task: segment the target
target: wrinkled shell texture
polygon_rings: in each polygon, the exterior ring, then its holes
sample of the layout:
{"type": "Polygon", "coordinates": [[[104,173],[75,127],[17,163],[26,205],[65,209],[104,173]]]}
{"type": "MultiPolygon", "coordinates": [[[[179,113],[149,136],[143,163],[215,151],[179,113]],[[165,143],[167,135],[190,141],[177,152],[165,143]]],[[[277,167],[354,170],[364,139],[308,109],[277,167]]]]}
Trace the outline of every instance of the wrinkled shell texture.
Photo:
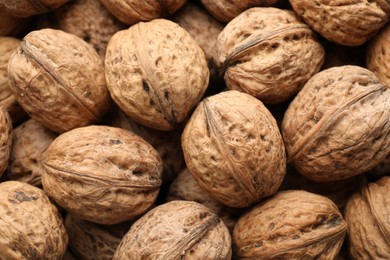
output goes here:
{"type": "Polygon", "coordinates": [[[105,56],[105,51],[108,44],[109,40],[114,33],[126,27],[112,16],[99,0],[78,0],[69,3],[56,10],[55,14],[58,20],[58,27],[62,30],[76,35],[92,45],[96,50],[103,60],[105,56]]]}
{"type": "Polygon", "coordinates": [[[7,171],[7,177],[11,180],[15,180],[28,183],[32,185],[41,187],[41,177],[44,170],[41,162],[42,160],[42,154],[51,143],[57,136],[57,134],[45,128],[34,119],[29,119],[15,128],[13,131],[13,140],[7,171]]]}
{"type": "Polygon", "coordinates": [[[383,85],[373,73],[366,69],[355,66],[343,66],[327,69],[317,74],[311,78],[290,104],[285,114],[282,125],[282,133],[288,156],[288,161],[293,163],[299,172],[311,179],[317,181],[330,181],[344,179],[366,172],[375,166],[387,156],[390,143],[390,89],[383,85]]]}
{"type": "Polygon", "coordinates": [[[20,43],[19,39],[11,37],[0,37],[0,105],[4,107],[6,111],[8,111],[10,115],[13,122],[17,122],[21,121],[25,116],[26,118],[26,114],[17,102],[11,90],[8,85],[8,80],[7,76],[8,68],[8,61],[14,51],[16,50],[20,43]]]}
{"type": "Polygon", "coordinates": [[[67,247],[68,241],[68,237],[60,214],[55,206],[51,204],[46,194],[40,189],[25,183],[14,181],[8,181],[0,184],[0,212],[3,212],[0,216],[0,259],[14,260],[45,259],[61,259],[67,247]]]}
{"type": "Polygon", "coordinates": [[[324,0],[289,0],[295,12],[312,28],[319,33],[325,38],[343,45],[351,46],[355,46],[363,44],[383,26],[388,21],[390,12],[390,6],[387,0],[376,0],[372,1],[364,0],[338,0],[334,1],[324,0]]]}
{"type": "Polygon", "coordinates": [[[57,8],[70,0],[11,0],[13,1],[7,0],[0,0],[0,5],[10,14],[14,16],[21,17],[27,17],[35,15],[49,12],[52,10],[57,8]]]}
{"type": "Polygon", "coordinates": [[[94,48],[76,36],[59,30],[49,29],[44,29],[31,32],[24,38],[20,46],[10,59],[8,66],[8,73],[9,85],[19,103],[28,114],[50,130],[60,133],[65,132],[77,127],[88,125],[96,121],[104,115],[110,105],[110,96],[105,84],[103,63],[94,48]]]}
{"type": "Polygon", "coordinates": [[[233,90],[224,92],[204,99],[198,106],[192,115],[185,128],[182,135],[182,146],[187,167],[202,189],[206,190],[217,200],[223,204],[232,207],[246,207],[266,196],[274,194],[280,186],[286,171],[286,162],[284,146],[278,127],[275,120],[262,102],[247,94],[233,90]]]}
{"type": "Polygon", "coordinates": [[[359,192],[353,195],[347,204],[345,212],[345,217],[349,225],[348,230],[349,254],[355,259],[390,259],[390,245],[389,241],[390,233],[390,225],[389,221],[390,211],[390,199],[388,195],[390,194],[390,177],[384,177],[376,182],[370,183],[359,192]]]}
{"type": "Polygon", "coordinates": [[[379,79],[390,88],[390,49],[389,45],[390,41],[390,25],[384,27],[382,31],[379,32],[371,42],[369,47],[367,51],[367,58],[366,62],[367,64],[367,68],[376,74],[379,79]]]}
{"type": "Polygon", "coordinates": [[[117,249],[113,258],[114,260],[131,259],[181,259],[185,260],[196,259],[202,259],[209,260],[216,259],[227,260],[231,259],[231,238],[228,230],[221,220],[210,210],[199,203],[186,201],[172,201],[159,206],[153,209],[148,212],[133,224],[129,232],[125,235],[117,249]]]}
{"type": "Polygon", "coordinates": [[[3,174],[7,167],[10,154],[10,152],[12,144],[13,132],[11,119],[8,113],[1,106],[0,109],[0,176],[3,174]]]}
{"type": "Polygon", "coordinates": [[[347,225],[341,214],[334,203],[327,198],[319,195],[303,191],[287,191],[280,192],[268,200],[256,206],[240,217],[235,227],[233,235],[233,245],[237,259],[335,259],[341,247],[346,233],[347,225]]]}
{"type": "Polygon", "coordinates": [[[184,120],[192,109],[200,100],[208,85],[209,73],[204,53],[189,34],[177,24],[164,19],[156,19],[150,22],[141,22],[125,30],[118,32],[111,38],[107,50],[105,62],[107,86],[113,99],[124,112],[137,122],[151,128],[162,130],[171,130],[184,120]]]}
{"type": "Polygon", "coordinates": [[[217,46],[217,61],[224,75],[225,81],[229,89],[236,89],[250,94],[258,98],[265,103],[279,103],[286,100],[296,94],[307,80],[319,70],[324,60],[324,49],[317,41],[313,31],[296,16],[292,11],[273,8],[254,7],[242,13],[230,22],[226,26],[218,37],[217,46]]]}
{"type": "Polygon", "coordinates": [[[150,21],[157,18],[164,17],[168,16],[172,14],[182,7],[186,2],[186,0],[148,0],[144,1],[134,0],[100,0],[113,15],[118,19],[124,23],[131,25],[141,21],[150,21]]]}
{"type": "Polygon", "coordinates": [[[243,12],[247,9],[257,6],[261,6],[268,7],[273,5],[280,0],[243,0],[239,1],[223,0],[201,0],[202,3],[207,10],[218,20],[222,22],[228,22],[243,12]]]}
{"type": "Polygon", "coordinates": [[[145,212],[155,200],[161,184],[162,163],[160,157],[153,147],[141,138],[130,132],[119,128],[92,125],[75,129],[61,135],[52,142],[43,155],[44,173],[42,177],[42,183],[45,190],[57,203],[71,213],[83,219],[102,224],[115,224],[132,218],[145,212]]]}
{"type": "Polygon", "coordinates": [[[93,259],[106,260],[111,260],[117,247],[121,241],[123,236],[127,233],[130,228],[130,222],[121,223],[116,225],[100,225],[77,218],[70,214],[68,214],[65,219],[65,225],[69,238],[69,246],[72,250],[73,253],[77,255],[78,259],[83,260],[93,259]]]}
{"type": "Polygon", "coordinates": [[[193,177],[186,168],[184,170],[180,172],[170,186],[166,201],[180,200],[193,201],[197,202],[205,206],[211,210],[218,215],[232,233],[236,220],[232,210],[216,201],[205,191],[201,188],[193,177]]]}

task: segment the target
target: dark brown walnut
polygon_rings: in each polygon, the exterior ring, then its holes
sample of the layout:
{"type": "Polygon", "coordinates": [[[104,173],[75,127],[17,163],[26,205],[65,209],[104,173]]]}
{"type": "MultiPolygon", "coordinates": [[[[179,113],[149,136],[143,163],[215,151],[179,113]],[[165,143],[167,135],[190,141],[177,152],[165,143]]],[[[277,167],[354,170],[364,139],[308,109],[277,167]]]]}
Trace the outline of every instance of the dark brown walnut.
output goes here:
{"type": "Polygon", "coordinates": [[[106,260],[111,260],[116,250],[124,235],[130,230],[131,222],[127,221],[114,225],[100,225],[80,219],[68,213],[65,219],[65,225],[69,238],[69,247],[79,260],[95,259],[106,260]]]}
{"type": "Polygon", "coordinates": [[[43,154],[43,160],[44,172],[42,176],[42,182],[44,189],[52,199],[69,212],[77,217],[100,224],[114,224],[128,220],[147,211],[154,202],[161,186],[162,163],[157,151],[143,139],[127,130],[106,126],[92,126],[77,128],[62,134],[54,140],[43,154]]]}
{"type": "Polygon", "coordinates": [[[223,0],[201,0],[203,5],[216,19],[222,22],[228,22],[246,10],[253,7],[258,6],[267,7],[272,6],[281,1],[278,0],[243,0],[239,1],[223,0]]]}
{"type": "Polygon", "coordinates": [[[44,127],[34,119],[29,119],[16,127],[13,131],[13,140],[8,166],[6,172],[8,179],[26,182],[34,186],[42,187],[41,177],[44,170],[42,163],[42,154],[51,143],[57,136],[57,134],[49,130],[44,127]]]}
{"type": "Polygon", "coordinates": [[[173,201],[161,205],[151,210],[134,223],[128,233],[124,236],[115,253],[113,260],[132,259],[216,259],[227,260],[231,259],[231,238],[228,229],[215,213],[199,203],[186,201],[173,201]]]}
{"type": "Polygon", "coordinates": [[[22,37],[32,26],[30,26],[34,24],[34,18],[26,18],[16,17],[9,14],[6,11],[0,4],[0,36],[22,37]]]}
{"type": "Polygon", "coordinates": [[[108,44],[105,62],[105,67],[107,86],[113,99],[123,111],[135,121],[148,127],[160,130],[172,130],[185,120],[187,116],[200,100],[208,85],[209,79],[209,71],[204,53],[187,31],[175,23],[164,19],[156,19],[150,22],[141,22],[127,29],[115,33],[108,44]]]}
{"type": "Polygon", "coordinates": [[[223,78],[220,76],[215,59],[216,54],[216,50],[215,46],[218,36],[223,29],[224,25],[216,20],[204,9],[190,2],[189,2],[173,16],[170,19],[178,24],[188,32],[202,49],[206,57],[206,58],[210,72],[209,90],[217,91],[224,86],[223,78]]]}
{"type": "Polygon", "coordinates": [[[292,11],[279,9],[271,7],[267,8],[256,7],[247,10],[229,22],[218,37],[217,44],[217,62],[228,88],[242,91],[250,94],[258,98],[265,103],[280,103],[295,95],[306,81],[319,70],[324,60],[324,49],[317,41],[314,32],[295,15],[292,11]]]}
{"type": "Polygon", "coordinates": [[[7,0],[0,0],[0,7],[4,8],[6,12],[14,16],[21,17],[27,17],[35,15],[49,12],[57,8],[70,0],[11,0],[13,1],[7,0]]]}
{"type": "Polygon", "coordinates": [[[308,25],[328,40],[347,46],[355,46],[362,45],[382,27],[386,24],[389,19],[390,11],[390,5],[388,0],[339,0],[335,1],[323,0],[289,0],[294,10],[308,25]]]}
{"type": "Polygon", "coordinates": [[[367,50],[366,59],[367,68],[376,74],[379,79],[387,86],[390,88],[390,49],[389,45],[390,39],[390,25],[387,25],[375,36],[369,44],[369,46],[367,50]]]}
{"type": "Polygon", "coordinates": [[[187,167],[202,189],[206,190],[215,199],[226,206],[235,207],[247,207],[263,198],[276,193],[283,179],[286,169],[286,161],[284,145],[276,121],[261,101],[247,94],[233,90],[221,93],[204,99],[198,106],[192,115],[185,128],[182,135],[182,146],[187,167]]]}
{"type": "Polygon", "coordinates": [[[335,259],[339,252],[345,237],[347,225],[336,205],[329,199],[323,196],[303,191],[286,191],[278,193],[269,199],[257,205],[242,215],[236,224],[233,235],[233,249],[238,259],[335,259]]]}
{"type": "Polygon", "coordinates": [[[344,179],[366,172],[377,165],[387,156],[390,143],[390,89],[383,85],[373,73],[366,69],[356,66],[339,66],[322,71],[311,78],[290,104],[285,114],[282,124],[282,133],[288,156],[288,161],[292,163],[300,173],[312,180],[319,181],[332,181],[344,179]]]}
{"type": "Polygon", "coordinates": [[[100,0],[106,7],[114,16],[125,24],[132,25],[142,21],[150,21],[157,18],[170,16],[178,10],[185,4],[187,0],[150,0],[146,1],[130,0],[100,0]]]}
{"type": "Polygon", "coordinates": [[[165,201],[181,200],[190,201],[194,201],[199,203],[205,206],[211,210],[218,215],[227,227],[231,234],[238,218],[239,214],[236,210],[227,207],[221,204],[212,198],[208,193],[209,192],[203,190],[192,176],[187,169],[183,169],[169,187],[169,191],[165,201]]]}
{"type": "Polygon", "coordinates": [[[27,115],[17,102],[8,84],[7,72],[8,70],[8,62],[13,52],[19,47],[20,41],[19,39],[11,37],[0,37],[0,104],[9,114],[11,118],[14,125],[21,122],[27,118],[27,115]]]}
{"type": "Polygon", "coordinates": [[[112,114],[108,114],[110,119],[108,124],[112,126],[122,128],[130,131],[140,136],[157,150],[163,163],[163,175],[162,177],[163,185],[171,183],[185,166],[184,158],[181,146],[181,138],[182,128],[176,129],[172,131],[160,131],[143,126],[137,123],[129,117],[124,114],[120,109],[113,109],[112,114]]]}
{"type": "Polygon", "coordinates": [[[44,29],[31,32],[25,36],[17,51],[11,56],[8,66],[8,79],[9,85],[19,103],[28,114],[44,126],[53,131],[60,133],[68,131],[74,128],[88,125],[98,121],[107,111],[111,102],[110,96],[105,83],[104,68],[102,61],[93,47],[78,37],[60,30],[48,29],[44,29]]]}
{"type": "Polygon", "coordinates": [[[0,106],[0,178],[2,175],[7,167],[11,148],[13,135],[12,124],[11,119],[8,113],[4,109],[4,108],[0,106]]]}
{"type": "Polygon", "coordinates": [[[354,259],[390,259],[390,225],[389,221],[390,211],[390,200],[388,195],[390,194],[390,177],[383,177],[377,181],[370,183],[358,192],[353,195],[348,202],[345,211],[345,218],[349,225],[347,233],[348,235],[349,250],[350,256],[354,259]]]}
{"type": "Polygon", "coordinates": [[[68,237],[60,214],[56,207],[52,204],[44,191],[29,184],[15,181],[8,181],[0,183],[0,259],[15,260],[44,259],[61,259],[65,252],[68,244],[68,237]]]}

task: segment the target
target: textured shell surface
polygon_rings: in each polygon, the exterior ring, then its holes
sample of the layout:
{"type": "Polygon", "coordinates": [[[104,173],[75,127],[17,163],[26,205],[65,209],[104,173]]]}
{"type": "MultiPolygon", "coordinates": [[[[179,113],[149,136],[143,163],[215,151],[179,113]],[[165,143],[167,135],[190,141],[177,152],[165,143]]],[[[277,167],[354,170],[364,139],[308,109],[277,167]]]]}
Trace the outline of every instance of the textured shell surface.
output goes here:
{"type": "Polygon", "coordinates": [[[10,155],[11,147],[12,145],[13,131],[11,119],[8,112],[6,112],[0,105],[0,176],[3,174],[7,167],[10,155]]]}

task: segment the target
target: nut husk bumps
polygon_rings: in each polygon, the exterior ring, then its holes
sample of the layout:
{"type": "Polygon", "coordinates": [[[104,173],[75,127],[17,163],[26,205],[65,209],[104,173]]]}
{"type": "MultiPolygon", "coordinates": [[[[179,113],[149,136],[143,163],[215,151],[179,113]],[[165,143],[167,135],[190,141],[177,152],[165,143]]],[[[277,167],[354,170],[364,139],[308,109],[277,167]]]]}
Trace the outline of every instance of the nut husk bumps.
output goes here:
{"type": "Polygon", "coordinates": [[[105,126],[97,126],[93,125],[72,130],[65,133],[56,138],[47,149],[43,156],[44,172],[42,178],[42,183],[45,190],[57,203],[69,212],[80,218],[101,224],[115,224],[132,218],[145,212],[154,203],[161,184],[162,162],[156,150],[140,137],[126,130],[105,126]]]}
{"type": "Polygon", "coordinates": [[[278,193],[269,199],[256,206],[241,216],[236,225],[233,234],[233,246],[237,259],[335,259],[341,247],[346,233],[347,225],[341,214],[334,203],[326,197],[304,191],[287,191],[278,193]]]}
{"type": "Polygon", "coordinates": [[[381,83],[373,73],[366,69],[355,66],[343,66],[327,69],[317,74],[311,78],[290,104],[284,116],[282,126],[282,132],[289,160],[295,166],[300,173],[315,181],[330,181],[344,179],[366,172],[377,165],[387,156],[390,143],[390,89],[381,83]]]}
{"type": "Polygon", "coordinates": [[[185,128],[182,135],[182,146],[187,167],[190,172],[202,188],[207,191],[218,201],[225,205],[232,207],[246,207],[259,200],[276,192],[280,185],[285,174],[286,162],[284,146],[276,121],[262,103],[257,99],[247,94],[233,90],[221,93],[204,99],[198,106],[192,115],[185,128]]]}

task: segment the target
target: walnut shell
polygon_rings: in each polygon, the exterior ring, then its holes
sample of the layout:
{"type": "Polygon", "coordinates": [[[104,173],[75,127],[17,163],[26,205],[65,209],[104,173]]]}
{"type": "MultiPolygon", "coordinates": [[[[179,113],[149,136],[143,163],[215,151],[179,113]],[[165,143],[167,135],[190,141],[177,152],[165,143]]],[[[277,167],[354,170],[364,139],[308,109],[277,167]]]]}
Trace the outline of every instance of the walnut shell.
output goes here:
{"type": "Polygon", "coordinates": [[[265,103],[280,103],[295,95],[309,78],[319,71],[324,60],[324,48],[317,42],[314,32],[295,15],[292,11],[279,9],[270,7],[266,8],[256,7],[247,10],[228,23],[218,37],[217,44],[217,61],[229,89],[236,89],[250,94],[258,98],[265,103]]]}
{"type": "Polygon", "coordinates": [[[363,0],[339,0],[335,1],[323,0],[289,0],[295,12],[312,28],[329,41],[333,41],[343,45],[352,46],[362,45],[364,43],[377,32],[380,28],[386,24],[389,19],[390,7],[388,0],[375,0],[371,1],[363,0]]]}
{"type": "Polygon", "coordinates": [[[6,11],[0,4],[0,36],[22,37],[23,37],[25,33],[31,29],[34,24],[34,17],[26,18],[16,17],[9,14],[6,11]]]}
{"type": "Polygon", "coordinates": [[[11,118],[14,125],[23,121],[28,117],[26,113],[17,102],[15,97],[8,84],[7,71],[8,73],[8,61],[12,54],[18,47],[20,43],[19,39],[11,37],[0,37],[0,105],[4,107],[4,108],[9,114],[11,118]]]}
{"type": "Polygon", "coordinates": [[[15,128],[13,131],[13,141],[6,174],[9,180],[15,180],[28,183],[34,186],[42,187],[41,177],[44,170],[41,162],[42,160],[42,154],[51,143],[57,136],[57,134],[49,130],[44,127],[34,119],[29,119],[15,128]]]}
{"type": "Polygon", "coordinates": [[[390,200],[388,195],[390,194],[390,177],[383,177],[376,182],[370,183],[351,197],[346,206],[345,213],[345,217],[349,225],[347,233],[348,234],[349,252],[353,259],[390,259],[390,243],[389,239],[390,235],[390,225],[389,221],[390,211],[390,200]]]}
{"type": "Polygon", "coordinates": [[[104,260],[111,260],[116,250],[124,235],[129,231],[132,222],[125,222],[114,225],[100,225],[77,218],[71,214],[67,214],[65,221],[65,225],[69,238],[69,246],[74,254],[77,255],[79,260],[95,259],[104,260]]]}
{"type": "Polygon", "coordinates": [[[117,249],[113,258],[114,260],[131,259],[225,259],[231,259],[231,238],[227,228],[215,213],[199,203],[186,201],[173,201],[161,205],[151,210],[134,223],[127,234],[125,235],[117,249]]]}
{"type": "Polygon", "coordinates": [[[237,259],[335,259],[341,247],[345,237],[347,225],[336,205],[332,201],[325,197],[304,191],[286,191],[278,193],[271,198],[261,203],[242,215],[236,224],[233,235],[233,246],[237,259]]]}
{"type": "Polygon", "coordinates": [[[285,174],[286,166],[285,152],[282,138],[275,120],[261,101],[247,94],[233,90],[221,93],[204,99],[198,106],[192,115],[185,128],[182,135],[182,146],[187,167],[202,189],[208,191],[213,198],[225,205],[232,207],[246,207],[259,200],[276,192],[280,185],[285,174]]]}
{"type": "Polygon", "coordinates": [[[225,0],[201,0],[201,2],[208,11],[218,20],[222,22],[228,22],[246,10],[253,7],[257,6],[268,7],[273,5],[279,2],[279,0],[243,0],[239,1],[225,0]]]}
{"type": "Polygon", "coordinates": [[[238,215],[236,211],[221,204],[212,198],[207,192],[202,189],[186,168],[180,172],[176,178],[172,183],[169,188],[168,195],[167,193],[166,201],[181,200],[190,201],[194,201],[199,203],[205,206],[211,210],[220,217],[231,233],[237,220],[238,215]]]}
{"type": "Polygon", "coordinates": [[[367,68],[376,74],[379,79],[390,88],[390,50],[389,46],[390,38],[390,25],[387,25],[376,35],[370,43],[366,55],[366,60],[367,68]]]}
{"type": "Polygon", "coordinates": [[[184,121],[189,113],[201,98],[207,87],[209,78],[209,72],[203,51],[186,31],[178,25],[170,21],[162,19],[156,19],[148,23],[141,22],[125,30],[117,32],[111,39],[107,48],[105,63],[107,85],[113,99],[124,112],[137,122],[151,128],[162,130],[172,130],[180,123],[184,121]]]}
{"type": "Polygon", "coordinates": [[[377,165],[387,155],[390,142],[390,89],[383,85],[373,73],[366,69],[356,66],[339,66],[322,71],[311,78],[291,103],[285,114],[282,124],[282,133],[288,155],[288,159],[297,169],[301,173],[311,180],[320,181],[331,181],[345,179],[365,172],[377,165]]]}
{"type": "Polygon", "coordinates": [[[68,237],[60,214],[56,207],[50,203],[49,199],[43,190],[22,182],[12,181],[7,181],[0,184],[0,215],[0,259],[14,260],[27,259],[62,259],[67,247],[68,241],[68,237]]]}
{"type": "Polygon", "coordinates": [[[123,129],[105,126],[95,126],[94,125],[75,129],[62,134],[53,141],[43,155],[44,172],[42,176],[42,184],[47,194],[62,207],[75,216],[93,222],[101,224],[115,224],[132,218],[145,212],[155,200],[161,184],[162,163],[157,151],[149,144],[137,135],[123,129]]]}
{"type": "Polygon", "coordinates": [[[3,7],[6,11],[8,13],[14,16],[21,17],[27,17],[35,15],[49,12],[52,10],[57,8],[70,0],[11,0],[13,1],[7,0],[0,0],[0,7],[3,7]]]}
{"type": "Polygon", "coordinates": [[[11,56],[8,66],[8,77],[9,85],[19,103],[30,116],[52,131],[60,133],[68,131],[74,128],[91,124],[99,120],[108,110],[111,101],[110,96],[105,84],[104,69],[103,63],[93,47],[78,37],[60,30],[48,29],[43,29],[31,32],[25,36],[17,51],[11,56]]]}
{"type": "Polygon", "coordinates": [[[4,109],[4,108],[0,106],[0,175],[1,177],[7,167],[10,154],[11,147],[12,145],[13,131],[12,126],[11,119],[8,113],[4,109]]]}
{"type": "Polygon", "coordinates": [[[186,0],[151,0],[147,1],[129,0],[100,0],[113,15],[118,19],[124,23],[131,25],[135,24],[141,21],[150,21],[157,18],[164,17],[168,16],[172,14],[182,7],[186,2],[186,0]]]}

